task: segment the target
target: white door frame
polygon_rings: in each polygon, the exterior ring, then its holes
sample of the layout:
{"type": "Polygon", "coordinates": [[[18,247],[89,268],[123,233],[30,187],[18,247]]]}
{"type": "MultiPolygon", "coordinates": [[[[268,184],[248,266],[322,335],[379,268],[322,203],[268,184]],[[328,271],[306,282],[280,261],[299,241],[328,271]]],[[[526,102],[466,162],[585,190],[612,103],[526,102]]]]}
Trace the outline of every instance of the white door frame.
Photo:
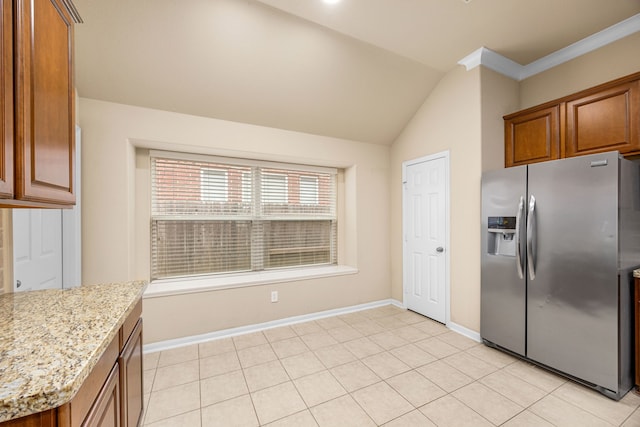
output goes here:
{"type": "Polygon", "coordinates": [[[76,202],[73,208],[62,209],[62,247],[63,261],[62,278],[63,288],[79,287],[82,283],[81,273],[82,269],[81,221],[81,136],[81,128],[76,124],[75,131],[75,168],[73,177],[76,202]]]}
{"type": "Polygon", "coordinates": [[[405,210],[405,190],[404,186],[407,181],[406,174],[407,167],[417,164],[434,160],[441,158],[445,158],[445,242],[445,323],[448,327],[450,323],[450,263],[450,216],[450,154],[449,149],[441,152],[411,160],[406,161],[402,163],[402,230],[403,252],[402,268],[403,274],[403,306],[406,307],[405,296],[407,290],[405,287],[407,273],[405,264],[407,255],[406,252],[406,240],[405,238],[407,226],[407,216],[405,210]]]}

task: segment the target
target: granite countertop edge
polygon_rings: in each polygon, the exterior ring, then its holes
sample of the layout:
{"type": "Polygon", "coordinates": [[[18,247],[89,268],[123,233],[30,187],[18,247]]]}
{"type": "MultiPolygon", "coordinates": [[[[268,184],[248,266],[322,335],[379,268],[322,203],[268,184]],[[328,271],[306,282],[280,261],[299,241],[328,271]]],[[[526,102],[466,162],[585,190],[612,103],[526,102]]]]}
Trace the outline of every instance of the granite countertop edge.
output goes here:
{"type": "Polygon", "coordinates": [[[0,422],[6,421],[59,407],[71,401],[91,372],[141,297],[147,285],[147,281],[130,281],[126,282],[82,286],[70,289],[26,292],[0,295],[0,422]],[[22,344],[32,340],[36,347],[38,336],[29,337],[30,331],[38,331],[32,335],[44,335],[42,346],[50,345],[46,339],[55,339],[56,343],[68,349],[63,355],[54,353],[58,348],[52,348],[49,358],[39,363],[27,353],[28,349],[21,349],[22,344]],[[36,308],[41,305],[45,306],[31,313],[34,321],[47,324],[23,329],[19,323],[29,320],[30,314],[22,312],[27,307],[36,308]],[[70,315],[68,322],[64,318],[64,308],[82,312],[79,316],[70,315]],[[94,305],[86,310],[82,303],[92,300],[95,296],[94,305]],[[13,342],[4,335],[8,330],[14,331],[13,342]],[[112,305],[108,304],[108,297],[112,291],[115,297],[112,305]],[[7,321],[6,315],[12,308],[12,319],[7,321]],[[54,318],[55,325],[49,326],[49,316],[54,318]],[[63,309],[56,313],[46,313],[55,309],[63,309]],[[116,297],[121,297],[124,301],[118,301],[116,297]],[[78,348],[72,348],[75,342],[78,348]],[[63,302],[59,305],[58,298],[63,302]]]}

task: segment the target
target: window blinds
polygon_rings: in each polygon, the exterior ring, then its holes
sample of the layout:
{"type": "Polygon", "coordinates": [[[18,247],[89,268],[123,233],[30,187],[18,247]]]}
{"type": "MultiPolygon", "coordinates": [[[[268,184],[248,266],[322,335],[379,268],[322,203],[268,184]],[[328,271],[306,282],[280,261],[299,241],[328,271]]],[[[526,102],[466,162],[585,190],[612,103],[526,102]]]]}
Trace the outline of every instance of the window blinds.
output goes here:
{"type": "Polygon", "coordinates": [[[323,264],[335,264],[337,260],[336,245],[336,171],[332,169],[250,161],[243,162],[236,159],[206,159],[201,157],[181,158],[173,154],[153,152],[151,158],[151,273],[152,279],[219,273],[226,273],[323,264]]]}

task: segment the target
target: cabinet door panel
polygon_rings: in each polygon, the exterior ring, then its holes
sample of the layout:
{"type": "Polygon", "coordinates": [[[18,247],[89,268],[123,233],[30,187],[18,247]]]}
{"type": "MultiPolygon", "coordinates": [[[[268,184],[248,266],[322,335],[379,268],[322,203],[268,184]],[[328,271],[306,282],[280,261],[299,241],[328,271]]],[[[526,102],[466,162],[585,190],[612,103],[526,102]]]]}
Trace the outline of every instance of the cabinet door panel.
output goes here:
{"type": "Polygon", "coordinates": [[[625,153],[640,151],[640,142],[638,124],[640,120],[638,85],[637,80],[567,102],[567,122],[566,149],[565,153],[567,157],[616,150],[625,153]]]}
{"type": "Polygon", "coordinates": [[[635,383],[636,387],[640,387],[640,278],[634,278],[634,311],[635,335],[634,333],[635,341],[635,352],[634,356],[635,362],[635,383]]]}
{"type": "Polygon", "coordinates": [[[139,319],[135,327],[123,349],[119,359],[120,371],[121,395],[121,407],[122,427],[134,427],[138,426],[141,418],[143,407],[143,376],[142,353],[142,319],[139,319]]]}
{"type": "Polygon", "coordinates": [[[13,41],[12,0],[0,0],[0,67],[2,78],[0,85],[0,131],[3,138],[3,142],[0,146],[0,198],[13,198],[13,146],[14,142],[13,111],[14,107],[13,102],[13,41]]]}
{"type": "Polygon", "coordinates": [[[114,366],[88,415],[82,424],[82,427],[120,427],[120,407],[119,370],[117,362],[114,366]]]}
{"type": "Polygon", "coordinates": [[[73,193],[74,131],[74,89],[72,59],[73,45],[73,20],[60,0],[19,0],[14,3],[18,9],[15,32],[17,61],[16,90],[17,95],[16,116],[16,166],[20,172],[16,176],[16,199],[65,204],[72,204],[76,201],[73,193]]]}
{"type": "Polygon", "coordinates": [[[559,130],[559,106],[557,105],[539,110],[505,117],[505,166],[508,167],[550,160],[559,158],[560,135],[559,130]]]}

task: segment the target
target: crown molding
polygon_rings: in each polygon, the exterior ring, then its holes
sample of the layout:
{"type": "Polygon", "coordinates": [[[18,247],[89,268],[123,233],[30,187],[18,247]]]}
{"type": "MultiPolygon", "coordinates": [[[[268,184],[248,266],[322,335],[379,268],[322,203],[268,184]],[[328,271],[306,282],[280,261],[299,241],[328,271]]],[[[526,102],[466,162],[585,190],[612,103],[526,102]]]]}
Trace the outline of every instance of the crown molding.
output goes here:
{"type": "Polygon", "coordinates": [[[526,65],[519,64],[485,47],[480,48],[458,61],[458,65],[464,65],[467,71],[481,65],[500,73],[515,80],[520,81],[569,61],[618,40],[640,31],[640,13],[557,51],[541,58],[526,65]]]}
{"type": "Polygon", "coordinates": [[[468,71],[481,65],[491,69],[515,80],[520,80],[520,76],[523,72],[524,66],[513,61],[485,47],[481,47],[457,62],[460,65],[464,65],[468,71]]]}

